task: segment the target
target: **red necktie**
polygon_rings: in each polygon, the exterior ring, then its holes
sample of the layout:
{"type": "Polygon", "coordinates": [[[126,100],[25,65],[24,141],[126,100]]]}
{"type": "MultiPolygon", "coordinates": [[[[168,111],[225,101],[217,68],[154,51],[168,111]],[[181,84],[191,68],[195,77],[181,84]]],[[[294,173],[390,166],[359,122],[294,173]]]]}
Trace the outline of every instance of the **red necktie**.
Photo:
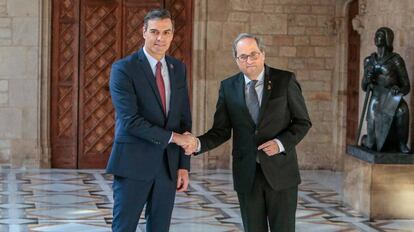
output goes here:
{"type": "Polygon", "coordinates": [[[165,90],[165,86],[161,71],[161,66],[162,66],[161,62],[158,62],[156,66],[156,73],[155,71],[156,82],[161,99],[162,104],[164,113],[166,114],[166,101],[165,90]]]}

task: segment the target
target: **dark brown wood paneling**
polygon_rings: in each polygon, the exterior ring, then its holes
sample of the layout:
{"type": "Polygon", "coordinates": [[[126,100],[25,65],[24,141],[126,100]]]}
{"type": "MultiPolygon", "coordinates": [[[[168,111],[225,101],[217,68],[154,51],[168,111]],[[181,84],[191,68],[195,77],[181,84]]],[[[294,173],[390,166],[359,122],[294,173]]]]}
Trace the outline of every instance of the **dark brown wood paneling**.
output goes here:
{"type": "Polygon", "coordinates": [[[52,59],[51,64],[52,69],[51,76],[51,125],[52,167],[63,168],[76,168],[77,152],[77,111],[78,87],[77,83],[78,77],[79,36],[79,4],[78,0],[54,0],[52,3],[53,10],[52,39],[52,59]]]}
{"type": "Polygon", "coordinates": [[[189,79],[189,86],[192,87],[190,74],[191,74],[192,41],[192,37],[193,19],[193,8],[192,1],[182,0],[165,0],[165,8],[170,11],[174,22],[175,31],[174,32],[174,38],[168,53],[178,59],[184,62],[187,66],[187,75],[189,79]]]}
{"type": "Polygon", "coordinates": [[[347,98],[346,139],[346,144],[355,144],[356,137],[355,137],[359,122],[358,121],[359,96],[360,82],[359,76],[360,70],[360,37],[357,31],[354,30],[352,26],[352,20],[358,13],[358,0],[355,0],[350,3],[348,15],[348,66],[347,89],[347,98]]]}
{"type": "Polygon", "coordinates": [[[105,166],[109,157],[113,140],[114,130],[114,111],[111,100],[108,86],[111,66],[114,61],[122,57],[121,41],[122,37],[122,0],[81,0],[80,49],[80,74],[79,85],[80,89],[79,96],[79,103],[78,168],[101,168],[105,166]]]}
{"type": "Polygon", "coordinates": [[[123,41],[122,39],[123,47],[123,55],[125,56],[131,54],[136,51],[143,46],[144,42],[143,33],[143,20],[145,15],[152,9],[157,8],[161,8],[163,5],[163,1],[159,0],[146,1],[124,0],[123,12],[123,41]]]}

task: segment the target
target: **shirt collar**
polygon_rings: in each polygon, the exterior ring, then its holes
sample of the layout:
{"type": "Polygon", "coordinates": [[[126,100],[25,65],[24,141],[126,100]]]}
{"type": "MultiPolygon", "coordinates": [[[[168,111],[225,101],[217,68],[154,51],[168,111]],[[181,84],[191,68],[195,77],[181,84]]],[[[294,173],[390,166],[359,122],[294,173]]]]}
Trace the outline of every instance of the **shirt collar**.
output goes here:
{"type": "MultiPolygon", "coordinates": [[[[146,51],[145,47],[143,47],[143,50],[146,57],[149,63],[151,68],[155,70],[156,65],[158,62],[158,60],[157,60],[153,57],[146,51]]],[[[160,61],[162,63],[162,67],[166,67],[166,64],[165,57],[164,55],[160,61]]]]}
{"type": "MultiPolygon", "coordinates": [[[[262,71],[258,76],[256,86],[263,83],[264,79],[264,72],[265,68],[264,67],[262,71]]],[[[251,80],[245,75],[244,74],[245,86],[247,86],[250,82],[251,80]]]]}

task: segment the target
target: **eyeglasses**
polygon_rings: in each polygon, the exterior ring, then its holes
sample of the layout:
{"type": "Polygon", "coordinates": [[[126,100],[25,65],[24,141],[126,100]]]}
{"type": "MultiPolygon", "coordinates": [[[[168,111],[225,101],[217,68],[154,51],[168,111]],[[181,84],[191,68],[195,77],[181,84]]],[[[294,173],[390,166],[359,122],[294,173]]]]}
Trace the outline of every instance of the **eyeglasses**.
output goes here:
{"type": "Polygon", "coordinates": [[[250,56],[250,60],[252,60],[253,61],[258,59],[260,54],[262,53],[260,52],[253,52],[249,55],[243,54],[235,58],[237,59],[241,62],[246,62],[250,56]]]}

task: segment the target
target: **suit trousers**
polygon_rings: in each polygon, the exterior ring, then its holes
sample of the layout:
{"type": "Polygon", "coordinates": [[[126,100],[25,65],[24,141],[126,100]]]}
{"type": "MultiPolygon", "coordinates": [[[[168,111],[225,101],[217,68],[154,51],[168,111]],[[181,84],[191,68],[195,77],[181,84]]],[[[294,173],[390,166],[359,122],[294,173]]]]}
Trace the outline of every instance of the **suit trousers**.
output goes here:
{"type": "Polygon", "coordinates": [[[267,181],[259,164],[257,164],[256,169],[255,178],[252,190],[248,193],[238,194],[243,224],[245,232],[268,232],[270,227],[270,232],[295,232],[295,221],[297,204],[298,190],[297,186],[290,188],[277,191],[273,190],[267,181]]]}
{"type": "Polygon", "coordinates": [[[146,232],[168,232],[170,224],[172,211],[173,209],[176,190],[176,181],[171,179],[168,169],[167,156],[165,152],[162,164],[155,178],[151,180],[137,180],[118,176],[114,176],[113,189],[113,196],[114,200],[113,215],[112,231],[117,232],[135,232],[138,224],[141,213],[145,204],[146,204],[145,218],[146,218],[146,232]]]}

